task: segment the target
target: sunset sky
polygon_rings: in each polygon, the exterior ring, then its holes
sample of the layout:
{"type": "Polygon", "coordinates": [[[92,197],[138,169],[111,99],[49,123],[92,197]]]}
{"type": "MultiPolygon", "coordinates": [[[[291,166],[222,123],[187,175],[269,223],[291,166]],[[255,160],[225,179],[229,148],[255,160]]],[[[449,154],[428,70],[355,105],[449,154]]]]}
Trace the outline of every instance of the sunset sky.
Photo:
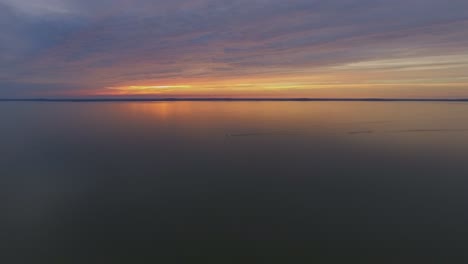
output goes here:
{"type": "Polygon", "coordinates": [[[367,97],[416,98],[468,98],[468,0],[228,0],[0,0],[0,98],[134,97],[322,97],[345,98],[367,97]]]}

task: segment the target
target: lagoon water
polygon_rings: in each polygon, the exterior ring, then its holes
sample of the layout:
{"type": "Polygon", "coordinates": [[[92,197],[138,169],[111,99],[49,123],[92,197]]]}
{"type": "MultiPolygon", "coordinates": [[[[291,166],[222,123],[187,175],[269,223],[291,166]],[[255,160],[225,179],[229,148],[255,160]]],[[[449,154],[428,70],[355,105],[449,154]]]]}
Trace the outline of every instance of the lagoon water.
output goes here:
{"type": "Polygon", "coordinates": [[[0,106],[0,261],[5,264],[28,263],[199,263],[466,263],[468,257],[468,103],[444,102],[91,102],[2,102],[0,106]]]}

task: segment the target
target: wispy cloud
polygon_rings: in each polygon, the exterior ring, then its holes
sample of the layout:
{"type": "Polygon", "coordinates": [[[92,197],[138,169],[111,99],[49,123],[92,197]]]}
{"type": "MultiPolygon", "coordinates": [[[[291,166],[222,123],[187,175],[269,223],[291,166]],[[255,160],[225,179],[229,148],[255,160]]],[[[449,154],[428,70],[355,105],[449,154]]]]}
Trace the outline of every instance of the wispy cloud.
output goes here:
{"type": "Polygon", "coordinates": [[[460,0],[445,1],[439,0],[343,0],[318,1],[310,0],[258,0],[254,1],[196,0],[153,1],[145,0],[105,0],[101,1],[79,0],[0,0],[0,68],[0,96],[36,95],[44,87],[49,87],[47,94],[83,94],[109,93],[109,87],[145,87],[172,86],[172,89],[142,89],[147,91],[187,94],[255,94],[269,96],[318,95],[314,89],[326,87],[332,89],[351,88],[357,93],[381,94],[389,88],[378,90],[380,85],[401,84],[413,94],[445,96],[459,96],[465,94],[459,84],[467,83],[468,62],[466,55],[468,44],[468,2],[460,0]],[[423,94],[416,86],[438,85],[423,94]],[[280,92],[271,95],[271,87],[281,87],[280,92]],[[366,88],[362,84],[376,84],[374,91],[366,88]],[[182,85],[191,85],[190,89],[177,89],[182,85]],[[238,84],[251,83],[240,90],[238,84]]]}

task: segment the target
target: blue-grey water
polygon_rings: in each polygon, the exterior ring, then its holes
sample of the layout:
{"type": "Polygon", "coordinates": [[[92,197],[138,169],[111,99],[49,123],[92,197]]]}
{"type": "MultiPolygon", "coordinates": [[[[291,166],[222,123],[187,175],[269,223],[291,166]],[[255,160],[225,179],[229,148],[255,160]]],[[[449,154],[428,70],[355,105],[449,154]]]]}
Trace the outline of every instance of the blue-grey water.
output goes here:
{"type": "Polygon", "coordinates": [[[2,102],[0,108],[0,261],[5,264],[32,263],[239,263],[468,263],[468,110],[468,103],[444,102],[92,102],[2,102]]]}

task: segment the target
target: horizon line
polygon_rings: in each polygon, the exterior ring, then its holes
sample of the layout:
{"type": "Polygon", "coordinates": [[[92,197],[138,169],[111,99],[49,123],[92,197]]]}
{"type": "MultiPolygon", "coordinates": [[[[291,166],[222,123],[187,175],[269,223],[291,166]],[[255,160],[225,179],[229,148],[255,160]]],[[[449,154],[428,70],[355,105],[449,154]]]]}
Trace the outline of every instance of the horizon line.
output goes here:
{"type": "Polygon", "coordinates": [[[143,102],[186,101],[245,101],[301,101],[306,102],[308,101],[313,102],[330,101],[353,102],[399,102],[397,101],[406,102],[468,102],[468,98],[394,98],[225,98],[221,97],[219,98],[0,98],[0,102],[143,102]]]}

